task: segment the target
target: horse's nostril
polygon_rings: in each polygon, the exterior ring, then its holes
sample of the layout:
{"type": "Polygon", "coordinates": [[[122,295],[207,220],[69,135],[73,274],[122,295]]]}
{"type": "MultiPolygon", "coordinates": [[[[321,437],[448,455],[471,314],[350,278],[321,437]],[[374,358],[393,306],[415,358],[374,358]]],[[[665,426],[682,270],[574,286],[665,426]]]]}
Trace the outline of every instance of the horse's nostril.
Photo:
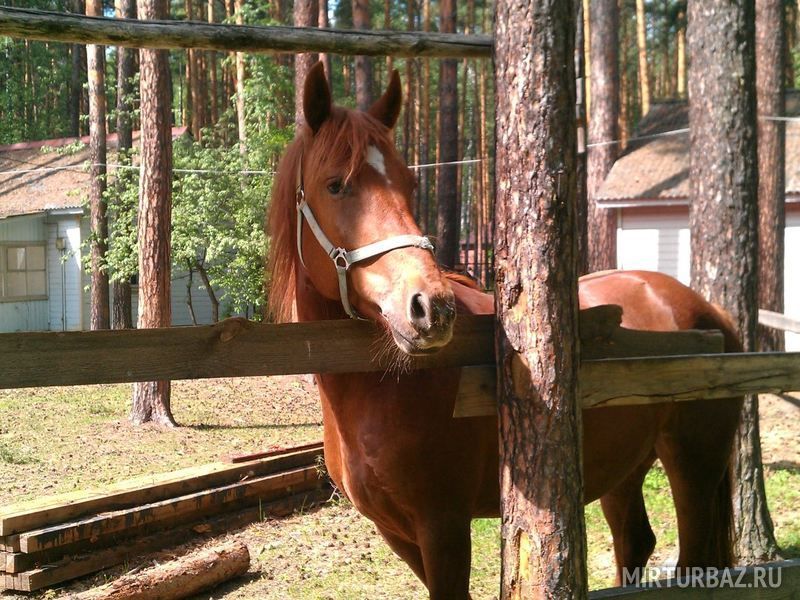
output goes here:
{"type": "Polygon", "coordinates": [[[425,294],[418,292],[413,295],[411,299],[409,315],[412,323],[419,327],[427,327],[430,325],[429,320],[429,302],[428,298],[425,294]]]}

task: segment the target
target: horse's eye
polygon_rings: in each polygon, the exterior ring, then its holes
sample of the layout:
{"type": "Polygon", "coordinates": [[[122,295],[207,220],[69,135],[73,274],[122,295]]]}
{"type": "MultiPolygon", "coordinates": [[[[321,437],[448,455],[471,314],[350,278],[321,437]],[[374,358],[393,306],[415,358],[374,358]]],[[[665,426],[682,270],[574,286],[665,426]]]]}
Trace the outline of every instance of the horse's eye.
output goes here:
{"type": "Polygon", "coordinates": [[[340,179],[336,179],[327,184],[327,189],[331,195],[340,195],[345,188],[344,182],[340,179]]]}

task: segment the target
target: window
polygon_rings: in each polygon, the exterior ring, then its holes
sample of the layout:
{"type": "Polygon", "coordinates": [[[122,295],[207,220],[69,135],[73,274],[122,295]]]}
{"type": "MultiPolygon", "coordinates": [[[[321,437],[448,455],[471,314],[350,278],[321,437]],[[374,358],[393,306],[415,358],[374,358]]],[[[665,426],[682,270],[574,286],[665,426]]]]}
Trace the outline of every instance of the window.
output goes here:
{"type": "Polygon", "coordinates": [[[47,299],[46,274],[45,246],[41,244],[22,244],[18,243],[0,246],[0,300],[47,299]]]}

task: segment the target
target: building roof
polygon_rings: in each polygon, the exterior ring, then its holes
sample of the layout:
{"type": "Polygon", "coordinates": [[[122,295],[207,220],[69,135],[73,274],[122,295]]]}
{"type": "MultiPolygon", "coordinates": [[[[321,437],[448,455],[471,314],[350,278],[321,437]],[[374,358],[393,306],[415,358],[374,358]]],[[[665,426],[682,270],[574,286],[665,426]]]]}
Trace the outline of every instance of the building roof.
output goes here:
{"type": "MultiPolygon", "coordinates": [[[[641,139],[631,141],[624,153],[615,163],[598,193],[598,203],[609,207],[650,205],[654,206],[687,205],[689,198],[689,167],[690,153],[688,105],[684,100],[653,104],[648,114],[642,120],[633,137],[641,139]]],[[[786,162],[785,175],[787,199],[800,199],[800,121],[786,122],[786,162]]],[[[791,91],[786,94],[786,116],[800,116],[800,91],[791,91]]]]}
{"type": "MultiPolygon", "coordinates": [[[[0,219],[43,212],[83,208],[89,190],[90,176],[88,171],[89,157],[88,136],[80,138],[65,138],[13,144],[0,147],[0,219]]],[[[113,134],[107,137],[107,146],[110,152],[117,147],[117,135],[113,134]]],[[[186,127],[177,127],[172,130],[173,139],[186,133],[186,127]]],[[[134,143],[140,138],[138,130],[134,135],[134,143]]]]}

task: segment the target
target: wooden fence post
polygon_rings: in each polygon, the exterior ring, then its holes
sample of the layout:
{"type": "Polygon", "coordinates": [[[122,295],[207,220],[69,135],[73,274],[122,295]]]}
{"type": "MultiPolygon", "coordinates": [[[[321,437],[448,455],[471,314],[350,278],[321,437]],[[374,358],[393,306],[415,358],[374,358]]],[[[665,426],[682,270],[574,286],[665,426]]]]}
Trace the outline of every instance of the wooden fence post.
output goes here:
{"type": "Polygon", "coordinates": [[[586,598],[587,589],[578,389],[578,359],[577,302],[575,77],[573,61],[574,3],[557,0],[529,0],[525,2],[499,1],[496,9],[495,51],[497,103],[496,138],[497,198],[496,203],[497,335],[502,512],[503,558],[501,598],[586,598]]]}

